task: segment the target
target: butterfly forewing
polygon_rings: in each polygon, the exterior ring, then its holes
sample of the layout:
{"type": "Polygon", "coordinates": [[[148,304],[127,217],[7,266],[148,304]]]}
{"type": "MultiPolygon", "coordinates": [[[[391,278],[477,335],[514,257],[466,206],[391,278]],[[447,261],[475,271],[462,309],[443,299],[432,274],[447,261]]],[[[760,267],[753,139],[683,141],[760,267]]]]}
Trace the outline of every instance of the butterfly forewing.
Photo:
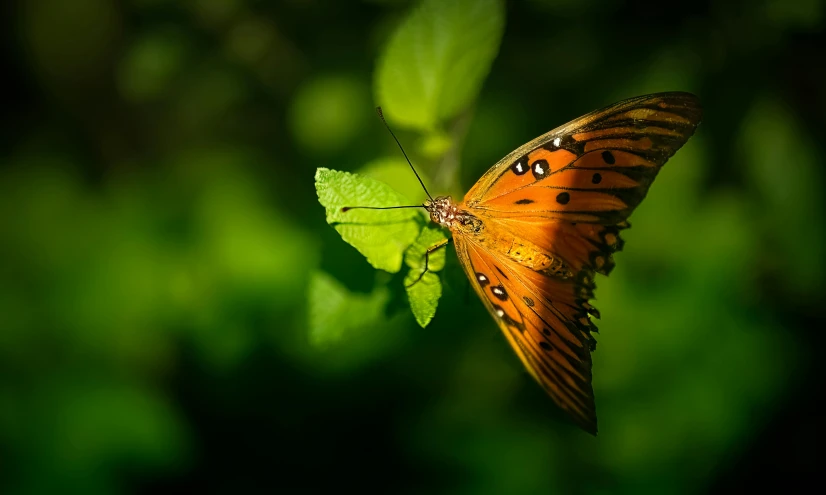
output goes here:
{"type": "Polygon", "coordinates": [[[630,99],[591,113],[549,132],[514,151],[490,169],[464,197],[466,207],[510,218],[536,215],[570,221],[613,224],[623,221],[642,200],[660,168],[693,133],[701,117],[701,108],[696,97],[687,93],[664,93],[630,99]]]}

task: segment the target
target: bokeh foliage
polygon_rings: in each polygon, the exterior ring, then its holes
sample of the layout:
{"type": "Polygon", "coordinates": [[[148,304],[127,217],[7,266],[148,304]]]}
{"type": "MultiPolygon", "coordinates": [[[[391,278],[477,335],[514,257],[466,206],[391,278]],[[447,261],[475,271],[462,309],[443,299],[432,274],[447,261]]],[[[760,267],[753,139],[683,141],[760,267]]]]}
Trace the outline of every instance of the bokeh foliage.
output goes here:
{"type": "Polygon", "coordinates": [[[543,0],[515,1],[292,1],[34,0],[14,2],[3,17],[3,63],[11,89],[4,109],[0,189],[0,493],[113,493],[194,489],[210,491],[319,491],[355,486],[368,491],[471,493],[702,493],[800,479],[814,471],[822,428],[814,394],[826,373],[814,354],[823,342],[824,241],[825,72],[817,60],[826,37],[823,6],[819,1],[677,2],[652,8],[647,2],[543,0]],[[613,274],[599,278],[596,304],[602,315],[593,369],[601,434],[593,439],[571,426],[527,375],[465,280],[450,246],[434,259],[438,271],[417,296],[406,293],[404,280],[418,273],[423,245],[441,235],[418,210],[348,211],[359,219],[398,218],[406,227],[378,243],[393,250],[364,255],[342,239],[338,205],[346,199],[374,204],[420,203],[426,196],[372,109],[380,104],[432,193],[460,197],[490,165],[521,144],[587,111],[626,97],[669,89],[698,93],[707,111],[698,133],[664,168],[635,214],[613,274]],[[358,173],[361,195],[324,199],[314,184],[319,170],[358,173]],[[425,303],[412,314],[410,300],[425,303]]]}

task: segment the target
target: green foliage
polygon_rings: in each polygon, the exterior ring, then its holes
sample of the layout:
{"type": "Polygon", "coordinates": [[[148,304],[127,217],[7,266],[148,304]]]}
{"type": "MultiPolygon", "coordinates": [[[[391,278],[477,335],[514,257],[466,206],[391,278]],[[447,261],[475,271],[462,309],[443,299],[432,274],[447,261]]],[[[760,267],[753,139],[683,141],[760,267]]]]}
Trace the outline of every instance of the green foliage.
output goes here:
{"type": "Polygon", "coordinates": [[[766,0],[761,6],[764,11],[765,18],[771,23],[778,27],[807,30],[815,30],[823,20],[826,9],[823,2],[819,0],[798,0],[791,2],[780,0],[766,0]]]}
{"type": "Polygon", "coordinates": [[[454,146],[454,141],[447,133],[433,132],[424,136],[424,137],[419,144],[418,149],[423,156],[430,159],[437,159],[444,155],[448,150],[454,146]]]}
{"type": "Polygon", "coordinates": [[[15,433],[32,451],[41,453],[21,472],[33,471],[39,473],[23,483],[18,493],[113,493],[118,491],[111,474],[125,464],[141,470],[156,470],[178,463],[188,456],[187,445],[191,440],[185,433],[183,418],[174,411],[169,400],[154,390],[133,381],[69,373],[55,379],[45,387],[32,390],[26,405],[31,408],[30,416],[15,418],[24,429],[15,433]],[[109,471],[109,476],[99,476],[101,470],[109,471]]]}
{"type": "Polygon", "coordinates": [[[0,493],[120,493],[193,489],[203,483],[228,491],[278,492],[295,485],[313,493],[336,490],[342,477],[306,477],[306,458],[318,472],[349,473],[371,466],[364,489],[385,492],[388,482],[417,472],[416,492],[489,494],[582,493],[708,493],[722,475],[730,485],[749,480],[749,468],[769,456],[777,466],[769,476],[817,469],[818,442],[797,442],[787,455],[776,456],[772,436],[813,439],[819,431],[815,391],[823,379],[817,366],[824,285],[824,113],[816,110],[826,96],[818,63],[804,41],[824,31],[824,2],[767,0],[740,16],[664,2],[658,8],[669,29],[655,29],[657,39],[624,35],[618,58],[616,15],[622,13],[624,33],[651,32],[651,16],[625,1],[535,0],[508,3],[507,43],[486,80],[501,33],[503,2],[380,0],[310,9],[243,0],[37,1],[20,3],[8,19],[14,71],[6,71],[11,86],[26,89],[1,117],[6,135],[0,179],[0,493]],[[327,199],[419,205],[426,196],[372,110],[379,102],[432,194],[462,193],[503,155],[542,132],[617,98],[664,90],[686,90],[698,93],[708,116],[689,143],[670,160],[633,216],[611,277],[598,276],[599,345],[592,357],[600,433],[595,439],[573,427],[530,377],[471,287],[449,246],[434,253],[434,272],[407,294],[403,284],[420,270],[427,236],[444,237],[417,209],[362,212],[367,226],[406,213],[403,240],[384,225],[370,250],[396,273],[373,268],[324,221],[311,181],[318,167],[358,172],[356,178],[328,170],[327,199]],[[352,449],[378,440],[382,449],[352,449]],[[362,178],[384,183],[374,192],[362,178]],[[249,450],[250,441],[275,448],[249,450]]]}
{"type": "MultiPolygon", "coordinates": [[[[499,0],[461,0],[453,2],[425,0],[415,8],[396,29],[381,55],[375,74],[375,92],[387,118],[423,132],[419,148],[426,159],[437,160],[455,145],[455,136],[436,130],[446,121],[468,107],[476,97],[498,51],[504,27],[504,4],[499,0]]],[[[319,199],[327,210],[327,222],[334,226],[344,240],[358,249],[374,267],[394,273],[400,270],[402,252],[409,246],[405,259],[411,270],[404,278],[408,286],[422,272],[426,248],[446,236],[440,229],[430,226],[423,230],[420,212],[401,210],[370,211],[360,210],[340,211],[343,206],[392,206],[412,203],[379,182],[346,173],[320,169],[315,178],[319,199]],[[410,245],[421,230],[418,240],[410,245]]],[[[436,272],[444,264],[444,251],[434,253],[432,270],[407,291],[411,309],[418,323],[423,327],[433,319],[443,286],[436,272]]],[[[377,178],[394,180],[399,177],[404,162],[394,159],[379,159],[367,165],[362,171],[377,178]]],[[[408,194],[419,185],[408,172],[401,187],[408,194]]],[[[318,125],[306,126],[309,139],[315,139],[318,125]]],[[[298,119],[304,112],[294,112],[298,119]]]]}
{"type": "Polygon", "coordinates": [[[498,51],[504,28],[504,6],[502,0],[425,0],[414,9],[393,34],[380,57],[375,78],[375,90],[378,100],[388,119],[408,127],[424,131],[432,130],[445,120],[454,117],[475,99],[498,51]]]}
{"type": "Polygon", "coordinates": [[[826,211],[820,186],[824,176],[819,158],[815,154],[801,123],[797,121],[784,106],[777,101],[764,97],[757,101],[744,121],[739,142],[739,151],[748,169],[747,179],[758,197],[754,208],[764,220],[759,226],[766,241],[763,254],[767,267],[800,298],[811,299],[822,290],[822,274],[826,268],[823,255],[826,242],[826,227],[821,212],[826,211]],[[807,242],[801,242],[802,232],[806,232],[807,242]]]}
{"type": "Polygon", "coordinates": [[[327,347],[340,342],[343,337],[352,337],[353,332],[362,331],[376,324],[382,320],[384,308],[389,298],[389,291],[382,286],[370,294],[358,294],[350,291],[326,273],[318,271],[311,276],[308,295],[309,315],[309,332],[311,343],[319,347],[327,347]]]}
{"type": "Polygon", "coordinates": [[[424,218],[418,209],[375,210],[357,209],[342,211],[343,207],[364,206],[382,207],[389,206],[410,205],[411,201],[381,182],[355,174],[319,168],[316,173],[315,182],[319,201],[326,209],[327,214],[326,219],[329,224],[333,225],[345,241],[362,253],[373,267],[392,273],[400,271],[404,252],[415,240],[421,230],[424,218]]]}
{"type": "Polygon", "coordinates": [[[93,189],[78,174],[79,165],[56,154],[37,150],[12,157],[0,174],[0,212],[0,228],[2,273],[14,266],[15,278],[0,277],[0,307],[4,315],[0,341],[0,358],[24,388],[0,380],[0,438],[13,440],[12,456],[22,456],[25,467],[2,479],[21,483],[21,493],[115,493],[123,466],[149,472],[174,469],[184,460],[191,441],[178,401],[156,386],[156,379],[180,365],[178,349],[186,345],[188,356],[215,376],[232,369],[270,340],[277,342],[290,332],[274,332],[289,321],[284,315],[303,303],[309,270],[318,263],[317,242],[307,231],[264,199],[264,181],[253,176],[251,156],[233,148],[208,147],[180,151],[159,167],[142,166],[127,176],[113,177],[93,189]]]}
{"type": "MultiPolygon", "coordinates": [[[[336,228],[343,239],[361,252],[374,267],[393,273],[400,271],[402,257],[410,269],[404,280],[406,286],[410,285],[424,269],[425,253],[429,247],[447,238],[442,228],[429,224],[422,228],[424,220],[421,212],[415,209],[381,210],[349,210],[343,213],[342,206],[351,205],[395,206],[411,202],[380,181],[359,175],[319,168],[316,175],[316,186],[320,202],[327,208],[327,221],[336,228]]],[[[419,282],[407,289],[410,306],[417,321],[423,328],[432,320],[442,293],[441,281],[435,272],[444,268],[445,250],[441,249],[431,254],[429,273],[424,274],[419,282]]],[[[380,160],[367,165],[365,171],[395,180],[406,166],[394,160],[380,160]]]]}
{"type": "Polygon", "coordinates": [[[165,95],[168,90],[169,86],[185,67],[185,60],[187,53],[186,41],[180,33],[168,32],[160,32],[146,35],[135,42],[120,64],[118,74],[118,81],[121,92],[127,99],[136,102],[150,101],[165,95]]]}
{"type": "Polygon", "coordinates": [[[52,0],[44,0],[40,3],[28,3],[21,5],[18,27],[27,47],[27,53],[37,67],[47,72],[51,83],[74,84],[91,81],[103,75],[100,71],[118,49],[118,37],[121,31],[117,21],[119,13],[118,6],[109,0],[86,0],[69,3],[52,0]]]}
{"type": "MultiPolygon", "coordinates": [[[[401,194],[405,197],[413,200],[412,204],[422,204],[427,198],[426,194],[412,172],[410,167],[401,155],[393,157],[382,157],[371,161],[362,167],[357,173],[382,182],[401,194]]],[[[424,181],[428,184],[428,177],[424,175],[421,171],[417,171],[424,181]]]]}
{"type": "Polygon", "coordinates": [[[444,268],[446,247],[442,247],[430,253],[428,263],[428,270],[418,282],[414,283],[424,271],[426,253],[429,248],[445,243],[448,239],[443,228],[430,224],[422,230],[415,243],[411,245],[405,254],[405,262],[411,268],[404,280],[412,312],[421,327],[426,327],[435,315],[439,300],[442,294],[442,285],[437,272],[444,268]]]}
{"type": "MultiPolygon", "coordinates": [[[[650,469],[666,469],[659,459],[692,463],[698,470],[712,470],[728,446],[747,434],[750,425],[738,419],[765,409],[767,396],[775,394],[793,367],[786,359],[791,345],[769,330],[759,318],[742,310],[742,302],[733,295],[747,287],[752,260],[747,253],[757,238],[743,201],[727,194],[711,195],[701,198],[702,164],[708,160],[704,136],[696,136],[665,165],[640,208],[631,216],[632,228],[624,232],[625,249],[616,256],[617,266],[610,276],[598,279],[597,306],[602,314],[598,349],[594,356],[594,383],[601,414],[600,442],[605,445],[601,464],[633,484],[648,481],[650,469]],[[607,452],[623,447],[623,459],[616,459],[607,452]],[[705,453],[702,459],[694,459],[690,452],[702,449],[705,453]],[[679,453],[673,451],[674,444],[687,447],[679,453]],[[622,393],[637,397],[633,402],[625,400],[622,393]]],[[[692,482],[691,478],[658,480],[660,493],[666,486],[692,482]]]]}
{"type": "Polygon", "coordinates": [[[312,80],[302,86],[292,101],[289,110],[289,119],[290,129],[297,143],[307,152],[315,154],[328,154],[339,152],[353,140],[372,118],[372,107],[370,103],[369,86],[357,78],[345,75],[331,75],[312,80]]]}

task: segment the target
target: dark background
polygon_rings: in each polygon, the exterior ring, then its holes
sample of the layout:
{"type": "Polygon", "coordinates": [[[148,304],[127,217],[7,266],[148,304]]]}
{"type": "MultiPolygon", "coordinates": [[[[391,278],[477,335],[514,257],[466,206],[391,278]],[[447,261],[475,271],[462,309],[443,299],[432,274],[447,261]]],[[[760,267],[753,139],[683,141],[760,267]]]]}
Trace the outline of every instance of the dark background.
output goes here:
{"type": "MultiPolygon", "coordinates": [[[[373,159],[398,155],[373,111],[372,72],[384,42],[411,5],[405,1],[101,0],[4,2],[2,20],[3,102],[0,173],[0,491],[7,493],[162,493],[197,488],[210,493],[354,489],[385,493],[726,493],[814,482],[824,431],[817,405],[823,381],[824,273],[823,163],[826,122],[825,5],[817,0],[693,1],[508,1],[504,40],[476,104],[461,155],[461,192],[511,149],[581,114],[629,96],[668,90],[692,91],[704,102],[704,121],[694,138],[666,166],[632,220],[614,274],[598,279],[597,304],[603,314],[594,371],[601,434],[594,439],[571,426],[523,370],[479,302],[469,298],[449,254],[445,294],[434,322],[423,330],[415,324],[399,289],[401,277],[386,277],[394,294],[384,323],[361,329],[329,348],[311,345],[307,296],[320,270],[335,278],[349,294],[367,294],[388,282],[326,224],[312,184],[317,166],[356,172],[373,159]]],[[[414,134],[399,133],[413,151],[414,134]]]]}

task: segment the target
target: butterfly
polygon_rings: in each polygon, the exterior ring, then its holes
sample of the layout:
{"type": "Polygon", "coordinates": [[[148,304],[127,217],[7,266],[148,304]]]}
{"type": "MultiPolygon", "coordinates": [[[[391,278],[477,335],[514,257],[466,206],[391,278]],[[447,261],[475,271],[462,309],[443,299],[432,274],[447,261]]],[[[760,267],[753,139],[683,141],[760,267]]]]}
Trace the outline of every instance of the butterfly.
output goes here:
{"type": "MultiPolygon", "coordinates": [[[[478,295],[530,375],[578,426],[596,436],[597,420],[592,382],[592,352],[596,348],[594,318],[601,314],[590,302],[594,297],[596,274],[608,275],[614,266],[613,254],[624,247],[619,232],[630,227],[628,217],[641,202],[662,166],[694,133],[701,120],[702,110],[698,97],[686,92],[665,92],[627,99],[577,118],[519,147],[490,168],[458,203],[446,196],[432,198],[422,182],[429,199],[422,205],[432,221],[450,231],[461,266],[478,295]]],[[[430,254],[448,243],[449,239],[427,249],[424,270],[414,284],[426,273],[430,254]]]]}

